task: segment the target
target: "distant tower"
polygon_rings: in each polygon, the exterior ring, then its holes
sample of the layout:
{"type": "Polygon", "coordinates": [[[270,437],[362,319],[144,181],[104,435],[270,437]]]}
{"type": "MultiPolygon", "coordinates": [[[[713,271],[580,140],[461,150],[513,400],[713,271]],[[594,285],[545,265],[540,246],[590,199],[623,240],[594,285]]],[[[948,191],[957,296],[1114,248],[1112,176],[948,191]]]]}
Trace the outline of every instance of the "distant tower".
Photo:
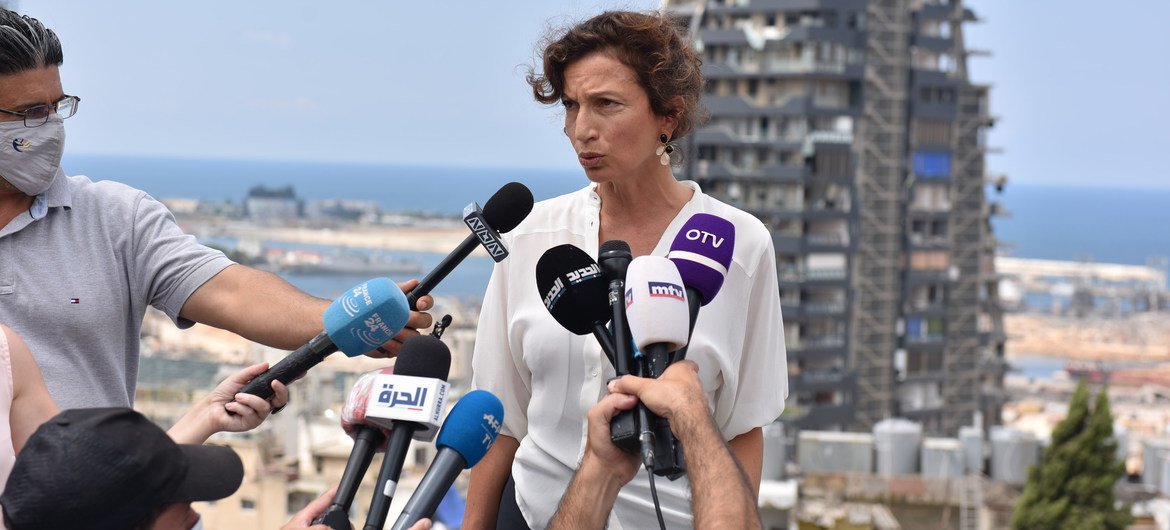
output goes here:
{"type": "Polygon", "coordinates": [[[695,180],[711,195],[757,216],[772,232],[776,253],[792,392],[783,419],[799,428],[868,430],[881,420],[898,415],[922,423],[925,433],[954,435],[980,411],[991,425],[999,423],[1004,369],[1002,318],[993,268],[995,245],[988,216],[995,211],[985,196],[985,129],[993,124],[987,108],[988,87],[968,80],[962,24],[978,20],[959,0],[665,0],[663,10],[688,28],[702,57],[707,89],[703,102],[712,118],[686,142],[687,165],[676,172],[679,178],[695,180]]]}

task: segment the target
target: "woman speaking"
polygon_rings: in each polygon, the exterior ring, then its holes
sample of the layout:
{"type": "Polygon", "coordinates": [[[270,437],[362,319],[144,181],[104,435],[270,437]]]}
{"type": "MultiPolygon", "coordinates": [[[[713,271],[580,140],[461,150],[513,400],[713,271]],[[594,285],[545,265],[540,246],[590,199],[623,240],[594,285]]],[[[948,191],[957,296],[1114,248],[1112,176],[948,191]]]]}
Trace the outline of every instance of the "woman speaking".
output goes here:
{"type": "MultiPolygon", "coordinates": [[[[473,358],[473,386],[496,393],[505,405],[505,423],[496,444],[472,472],[464,528],[543,528],[550,521],[583,453],[587,411],[606,394],[606,381],[616,375],[593,336],[577,336],[562,328],[548,313],[536,288],[535,265],[545,250],[568,242],[596,257],[601,241],[625,240],[634,255],[666,255],[677,232],[693,214],[702,212],[722,217],[735,225],[734,254],[720,293],[701,310],[686,357],[696,362],[716,424],[757,491],[762,461],[762,427],[780,416],[788,390],[775,257],[770,234],[756,218],[705,195],[694,182],[676,180],[670,168],[681,155],[673,143],[693,131],[703,84],[698,56],[679,30],[662,15],[609,11],[566,30],[543,48],[543,71],[527,77],[537,102],[563,105],[565,132],[590,183],[582,190],[538,203],[523,223],[504,236],[512,257],[496,265],[485,295],[473,358]]],[[[609,521],[611,528],[644,529],[658,526],[645,470],[620,492],[609,521]]],[[[692,526],[686,480],[656,482],[663,515],[669,528],[692,526]]]]}

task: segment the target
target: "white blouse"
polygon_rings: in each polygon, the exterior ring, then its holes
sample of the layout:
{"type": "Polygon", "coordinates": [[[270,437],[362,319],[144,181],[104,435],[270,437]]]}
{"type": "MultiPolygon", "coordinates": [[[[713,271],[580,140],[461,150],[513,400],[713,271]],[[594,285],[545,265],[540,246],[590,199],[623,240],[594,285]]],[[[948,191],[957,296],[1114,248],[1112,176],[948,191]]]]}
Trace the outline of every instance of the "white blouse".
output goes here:
{"type": "MultiPolygon", "coordinates": [[[[536,204],[530,215],[504,238],[511,256],[496,265],[486,291],[473,356],[473,387],[493,392],[502,400],[505,411],[502,433],[520,440],[512,468],[518,504],[531,528],[546,527],[579,462],[586,443],[586,412],[606,394],[605,382],[616,375],[593,335],[577,336],[562,328],[549,314],[536,287],[535,265],[545,250],[564,243],[574,244],[593,257],[598,254],[600,199],[592,183],[584,189],[536,204]]],[[[702,212],[720,216],[734,223],[736,231],[733,261],[721,290],[709,304],[701,308],[686,358],[697,363],[716,423],[727,440],[773,421],[782,413],[788,392],[787,366],[774,251],[770,234],[758,219],[703,194],[696,183],[686,181],[695,192],[663,234],[652,254],[665,257],[675,236],[692,214],[702,212]]],[[[609,528],[630,530],[658,527],[645,469],[621,491],[609,520],[609,528]]],[[[686,479],[654,478],[667,527],[693,526],[686,479]]]]}

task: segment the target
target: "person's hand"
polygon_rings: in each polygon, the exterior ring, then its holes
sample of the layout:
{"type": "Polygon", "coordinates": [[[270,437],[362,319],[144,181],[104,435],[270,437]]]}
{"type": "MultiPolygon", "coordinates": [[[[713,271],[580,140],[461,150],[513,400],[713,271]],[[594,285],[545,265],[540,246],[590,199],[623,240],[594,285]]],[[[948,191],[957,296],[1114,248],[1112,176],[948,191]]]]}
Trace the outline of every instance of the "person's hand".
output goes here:
{"type": "Polygon", "coordinates": [[[707,402],[698,374],[698,366],[694,362],[686,360],[671,364],[658,379],[643,378],[627,375],[609,382],[609,388],[611,392],[633,395],[654,413],[669,421],[682,414],[696,415],[707,413],[707,402]]]}
{"type": "Polygon", "coordinates": [[[420,520],[410,527],[408,530],[430,530],[432,527],[432,523],[430,519],[425,518],[420,520]]]}
{"type": "Polygon", "coordinates": [[[271,384],[274,392],[270,402],[260,397],[239,392],[248,382],[262,374],[268,369],[268,363],[260,363],[243,369],[228,377],[198,403],[168,432],[177,443],[201,444],[215,432],[242,432],[257,428],[275,409],[285,406],[289,399],[288,388],[282,383],[275,380],[271,384]]]}
{"type": "Polygon", "coordinates": [[[591,466],[610,475],[616,484],[620,486],[632,480],[637,473],[640,461],[638,456],[621,450],[612,443],[610,425],[611,421],[619,412],[633,408],[637,401],[635,397],[620,393],[614,393],[605,397],[589,410],[587,416],[587,442],[581,465],[584,468],[591,466]]]}
{"type": "MultiPolygon", "coordinates": [[[[416,301],[417,311],[412,311],[406,324],[402,330],[389,341],[365,355],[376,358],[389,358],[396,357],[400,348],[405,341],[420,334],[419,330],[431,327],[433,323],[433,317],[425,312],[433,307],[434,301],[430,295],[425,295],[416,301]]],[[[418,279],[413,279],[396,283],[404,293],[408,293],[420,284],[418,279]]]]}
{"type": "Polygon", "coordinates": [[[324,512],[331,504],[338,487],[336,485],[329,490],[310,503],[304,508],[293,516],[280,530],[330,530],[328,526],[324,524],[313,525],[312,521],[324,512]]]}

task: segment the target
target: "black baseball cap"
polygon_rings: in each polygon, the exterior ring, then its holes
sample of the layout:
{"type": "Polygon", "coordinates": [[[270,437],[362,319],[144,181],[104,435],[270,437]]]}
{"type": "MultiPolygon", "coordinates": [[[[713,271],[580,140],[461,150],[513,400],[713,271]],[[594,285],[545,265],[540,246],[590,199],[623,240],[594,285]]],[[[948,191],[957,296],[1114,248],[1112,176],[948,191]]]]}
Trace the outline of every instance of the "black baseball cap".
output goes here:
{"type": "Polygon", "coordinates": [[[142,524],[167,504],[216,500],[229,496],[239,488],[243,478],[243,464],[232,448],[204,445],[182,445],[174,443],[164,431],[139,413],[127,408],[91,408],[66,410],[41,425],[29,439],[17,457],[0,502],[13,529],[123,529],[142,524]]]}

